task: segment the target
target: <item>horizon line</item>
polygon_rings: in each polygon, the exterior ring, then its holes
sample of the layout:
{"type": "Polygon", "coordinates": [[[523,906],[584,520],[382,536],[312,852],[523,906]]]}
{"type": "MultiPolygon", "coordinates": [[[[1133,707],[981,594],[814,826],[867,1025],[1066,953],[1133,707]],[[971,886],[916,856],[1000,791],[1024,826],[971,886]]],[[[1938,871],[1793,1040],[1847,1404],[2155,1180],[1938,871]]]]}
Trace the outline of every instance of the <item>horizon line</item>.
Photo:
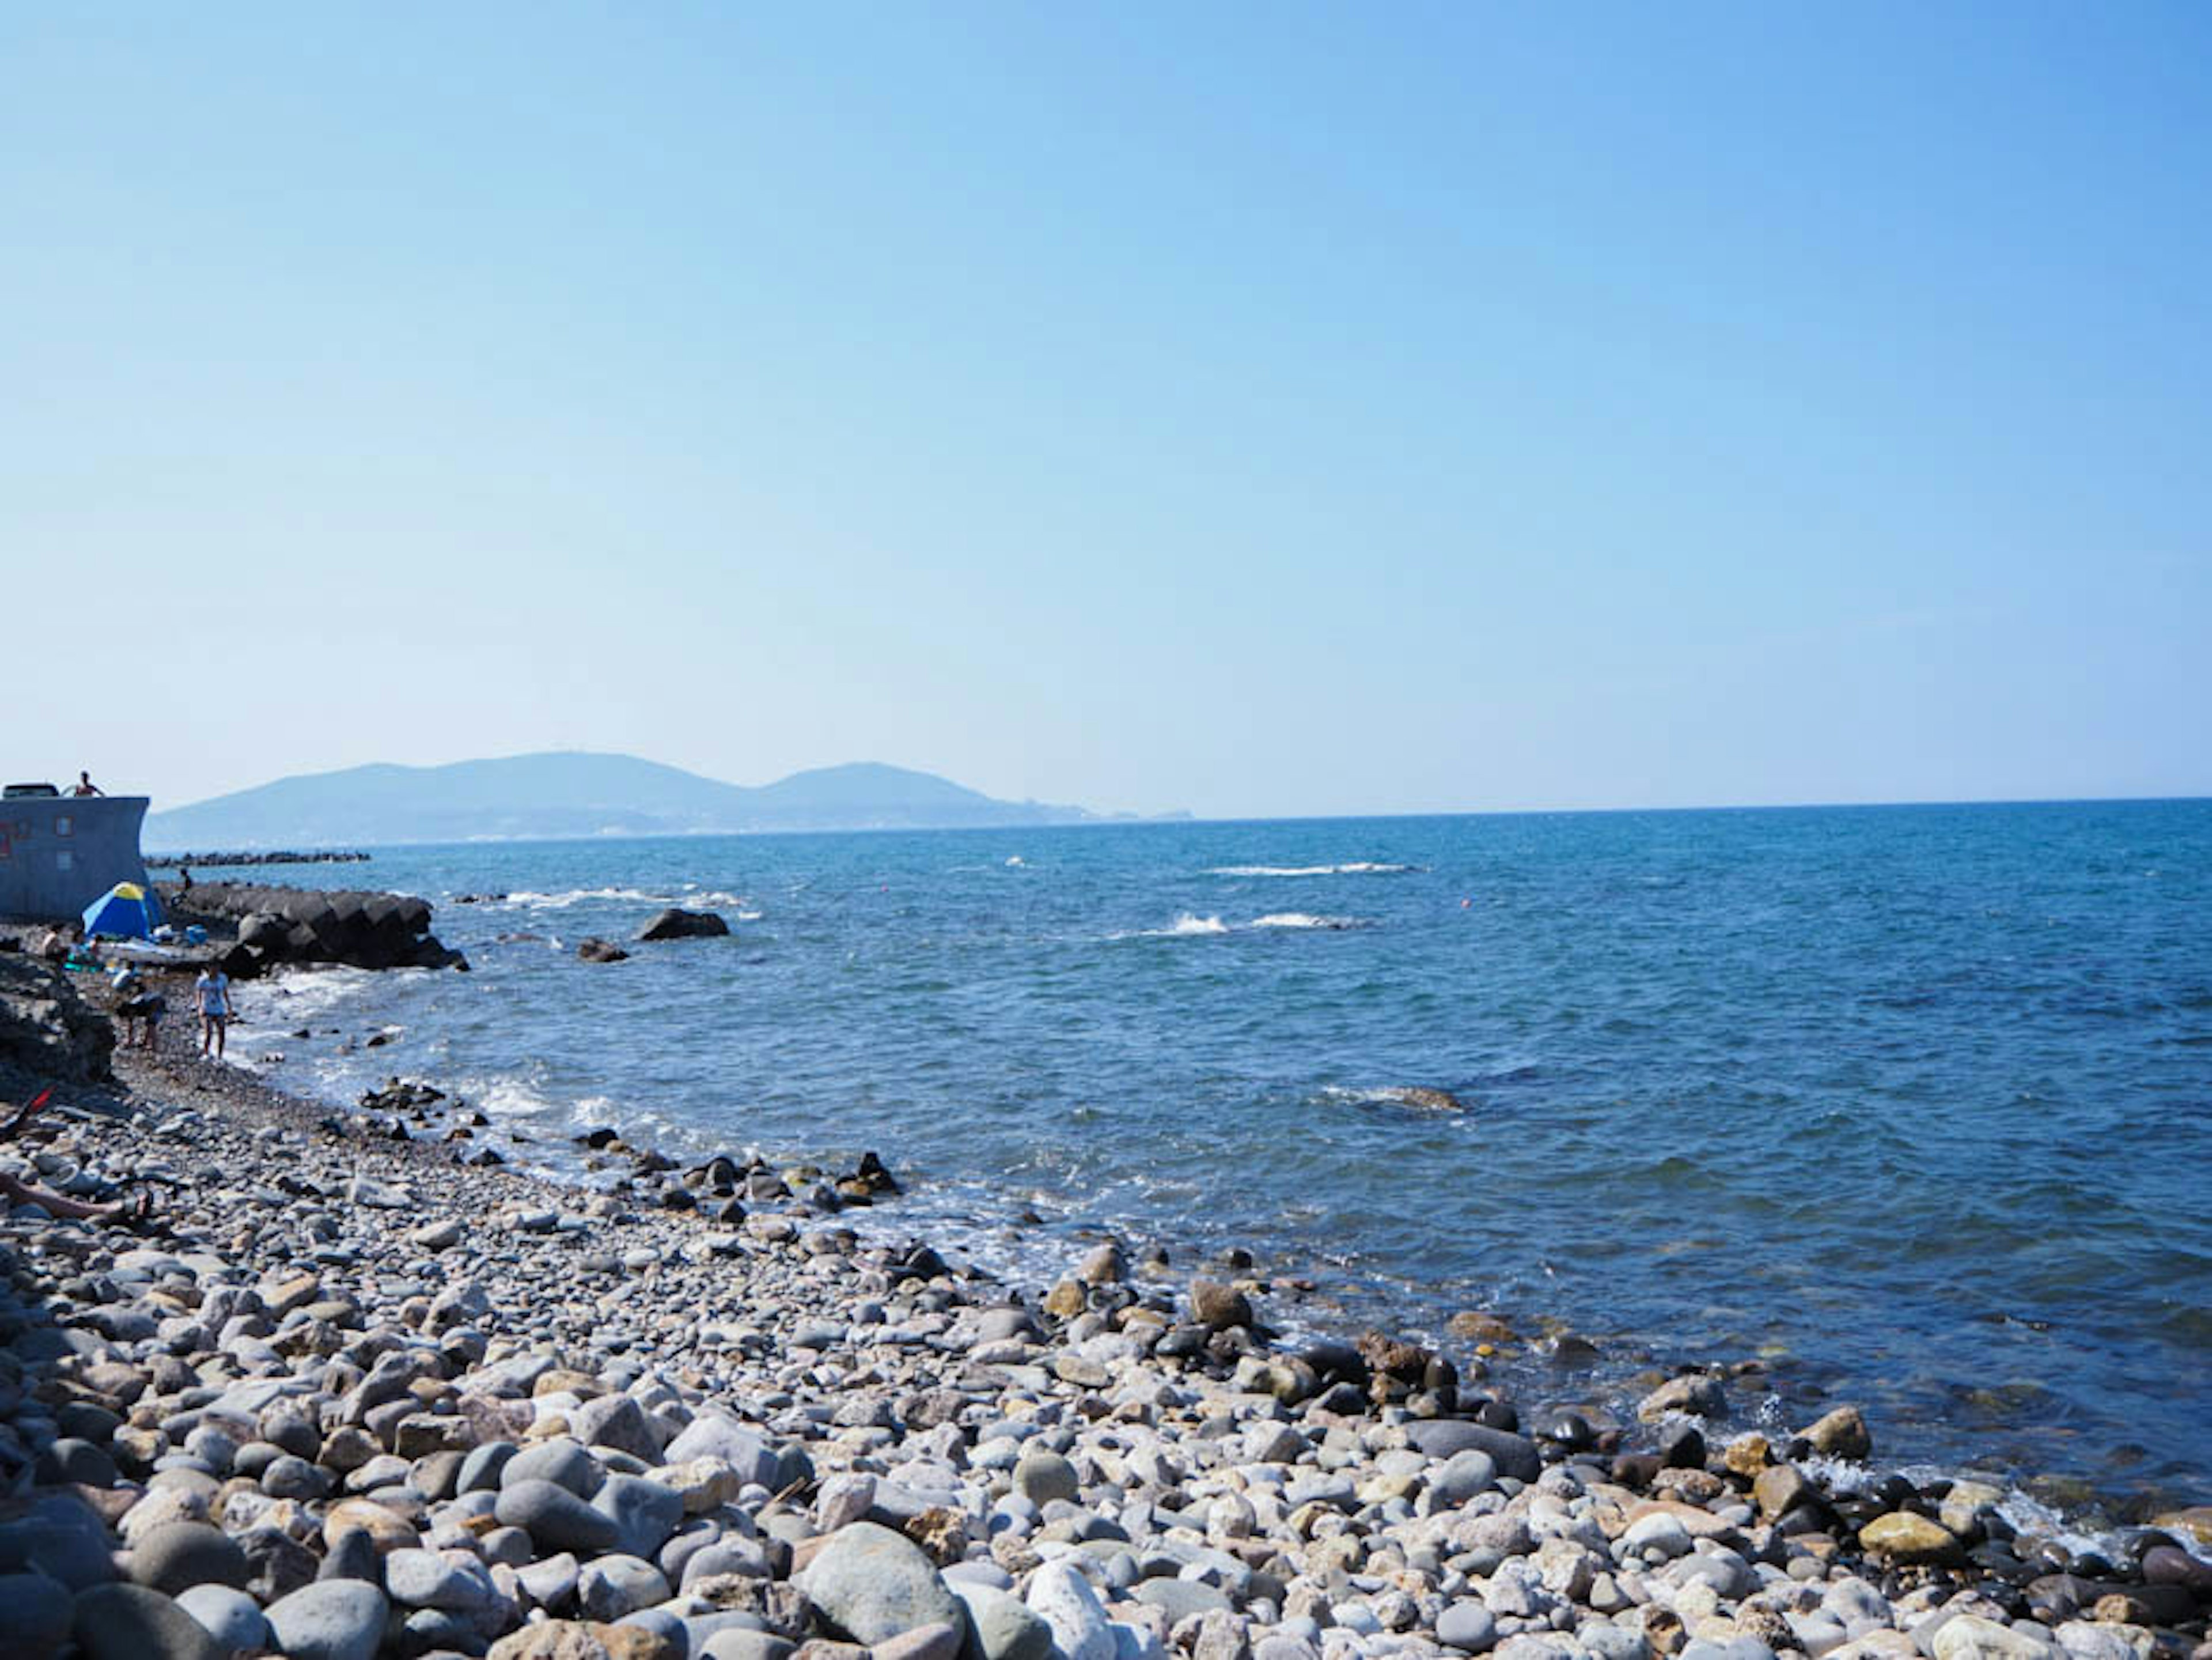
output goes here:
{"type": "MultiPolygon", "coordinates": [[[[1874,801],[1754,802],[1641,806],[1527,807],[1370,812],[1236,815],[1217,818],[1184,812],[1155,815],[1100,815],[1087,818],[1024,824],[938,825],[862,825],[605,832],[563,836],[518,835],[408,840],[363,840],[350,845],[360,848],[459,847],[822,835],[954,834],[962,835],[1120,830],[1159,830],[1198,825],[1250,825],[1370,822],[1378,820],[1847,811],[1903,811],[1966,807],[2033,807],[2212,804],[2212,794],[1905,799],[1874,801]]],[[[232,851],[257,851],[273,845],[246,842],[232,851]]],[[[321,845],[283,850],[300,851],[351,850],[321,845]]],[[[190,850],[156,843],[150,849],[163,854],[190,850]]]]}

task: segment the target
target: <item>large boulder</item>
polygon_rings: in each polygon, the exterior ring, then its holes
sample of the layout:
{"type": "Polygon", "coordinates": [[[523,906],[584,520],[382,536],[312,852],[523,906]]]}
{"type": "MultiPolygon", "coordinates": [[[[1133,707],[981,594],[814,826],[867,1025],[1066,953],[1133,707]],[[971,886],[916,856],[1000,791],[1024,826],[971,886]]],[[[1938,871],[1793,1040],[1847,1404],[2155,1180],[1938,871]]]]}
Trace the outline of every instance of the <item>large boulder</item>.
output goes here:
{"type": "Polygon", "coordinates": [[[698,937],[715,937],[727,935],[730,930],[723,918],[714,913],[693,911],[670,907],[659,912],[646,924],[637,938],[643,942],[698,937]]]}
{"type": "Polygon", "coordinates": [[[81,1082],[106,1079],[115,1041],[112,1021],[84,999],[65,972],[27,956],[0,955],[0,1061],[9,1062],[36,1076],[81,1082]]]}
{"type": "Polygon", "coordinates": [[[963,1629],[963,1605],[947,1586],[927,1553],[904,1535],[865,1520],[839,1529],[805,1568],[801,1588],[826,1620],[856,1643],[875,1645],[925,1626],[950,1623],[956,1630],[963,1629]]]}

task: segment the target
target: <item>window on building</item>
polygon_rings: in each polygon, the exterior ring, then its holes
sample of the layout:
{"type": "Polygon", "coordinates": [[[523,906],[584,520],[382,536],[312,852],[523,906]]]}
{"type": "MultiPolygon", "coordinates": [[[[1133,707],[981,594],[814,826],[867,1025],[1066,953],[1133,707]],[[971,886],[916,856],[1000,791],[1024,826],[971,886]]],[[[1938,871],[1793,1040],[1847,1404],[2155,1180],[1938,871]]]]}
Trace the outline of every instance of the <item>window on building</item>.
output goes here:
{"type": "Polygon", "coordinates": [[[58,837],[68,837],[73,834],[72,818],[68,815],[58,815],[54,821],[54,833],[58,837]]]}
{"type": "Polygon", "coordinates": [[[73,851],[66,849],[57,850],[55,857],[57,871],[68,871],[73,869],[73,851]]]}

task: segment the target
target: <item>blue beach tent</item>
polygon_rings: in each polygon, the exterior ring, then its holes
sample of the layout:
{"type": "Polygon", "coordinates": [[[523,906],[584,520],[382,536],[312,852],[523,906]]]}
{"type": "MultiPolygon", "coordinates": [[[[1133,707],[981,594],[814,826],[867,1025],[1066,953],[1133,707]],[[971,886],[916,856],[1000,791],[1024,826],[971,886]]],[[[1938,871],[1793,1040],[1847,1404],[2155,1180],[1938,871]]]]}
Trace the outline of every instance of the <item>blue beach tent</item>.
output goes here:
{"type": "Polygon", "coordinates": [[[158,897],[149,889],[134,883],[118,883],[86,909],[82,922],[87,939],[100,935],[125,938],[149,939],[162,920],[158,897]]]}

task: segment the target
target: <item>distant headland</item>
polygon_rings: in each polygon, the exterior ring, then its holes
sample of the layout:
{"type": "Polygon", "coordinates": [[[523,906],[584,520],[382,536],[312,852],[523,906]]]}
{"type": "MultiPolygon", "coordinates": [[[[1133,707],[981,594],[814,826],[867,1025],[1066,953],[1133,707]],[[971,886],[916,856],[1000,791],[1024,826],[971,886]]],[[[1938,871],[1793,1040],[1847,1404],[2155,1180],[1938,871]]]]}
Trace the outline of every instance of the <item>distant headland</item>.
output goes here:
{"type": "Polygon", "coordinates": [[[245,850],[302,846],[366,846],[482,840],[808,830],[987,828],[1093,823],[1133,818],[1070,806],[999,800],[935,775],[881,763],[860,763],[803,771],[762,787],[738,786],[628,755],[563,751],[419,767],[379,764],[291,777],[149,816],[145,845],[162,851],[213,845],[245,850]]]}

